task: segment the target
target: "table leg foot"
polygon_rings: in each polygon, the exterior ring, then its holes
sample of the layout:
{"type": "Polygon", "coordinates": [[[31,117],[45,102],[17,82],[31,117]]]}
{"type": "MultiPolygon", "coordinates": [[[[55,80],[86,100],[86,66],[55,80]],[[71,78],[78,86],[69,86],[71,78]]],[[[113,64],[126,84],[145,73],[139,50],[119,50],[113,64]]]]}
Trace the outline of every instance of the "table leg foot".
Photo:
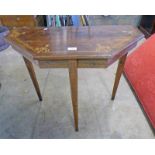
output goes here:
{"type": "Polygon", "coordinates": [[[117,70],[115,78],[115,80],[112,93],[111,100],[114,100],[115,98],[116,93],[119,83],[121,76],[123,72],[124,66],[126,60],[127,54],[123,56],[122,56],[119,61],[117,70]]]}
{"type": "Polygon", "coordinates": [[[78,131],[78,76],[77,61],[75,60],[70,60],[69,63],[69,72],[70,82],[71,92],[72,104],[73,108],[74,118],[75,131],[78,131]]]}
{"type": "Polygon", "coordinates": [[[36,76],[33,66],[33,65],[29,60],[24,57],[23,57],[25,64],[27,68],[32,81],[34,86],[40,102],[41,100],[42,102],[42,98],[41,93],[40,91],[38,82],[36,76]]]}

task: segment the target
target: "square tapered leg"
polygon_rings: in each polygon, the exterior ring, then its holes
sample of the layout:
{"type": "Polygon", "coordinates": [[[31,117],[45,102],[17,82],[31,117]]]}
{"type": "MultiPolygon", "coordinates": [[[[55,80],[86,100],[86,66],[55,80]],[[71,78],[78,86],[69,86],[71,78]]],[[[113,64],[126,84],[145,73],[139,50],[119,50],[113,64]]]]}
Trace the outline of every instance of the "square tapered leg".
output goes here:
{"type": "Polygon", "coordinates": [[[70,60],[69,63],[69,74],[70,78],[71,94],[72,102],[74,117],[75,131],[78,131],[78,76],[77,61],[75,60],[70,60]]]}
{"type": "Polygon", "coordinates": [[[118,67],[116,73],[115,80],[113,88],[111,100],[114,100],[115,98],[116,93],[119,83],[121,76],[123,72],[124,66],[126,60],[127,54],[123,56],[119,59],[118,67]]]}
{"type": "Polygon", "coordinates": [[[42,101],[42,98],[39,86],[36,76],[33,66],[33,65],[29,60],[24,57],[23,58],[27,68],[32,81],[35,88],[37,94],[40,101],[42,101]]]}

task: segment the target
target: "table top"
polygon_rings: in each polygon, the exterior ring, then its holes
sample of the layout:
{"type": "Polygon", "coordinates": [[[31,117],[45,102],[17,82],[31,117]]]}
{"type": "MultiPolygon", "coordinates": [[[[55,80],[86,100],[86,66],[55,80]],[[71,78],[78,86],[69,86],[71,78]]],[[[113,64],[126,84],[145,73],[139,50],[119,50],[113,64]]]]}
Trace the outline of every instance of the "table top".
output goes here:
{"type": "Polygon", "coordinates": [[[109,25],[105,26],[101,26],[69,27],[54,27],[50,28],[38,27],[28,27],[16,28],[12,29],[6,39],[16,50],[22,54],[24,54],[28,57],[30,57],[35,60],[42,60],[65,59],[90,59],[95,58],[110,59],[117,56],[123,51],[127,49],[144,37],[144,35],[135,27],[127,25],[109,25]]]}

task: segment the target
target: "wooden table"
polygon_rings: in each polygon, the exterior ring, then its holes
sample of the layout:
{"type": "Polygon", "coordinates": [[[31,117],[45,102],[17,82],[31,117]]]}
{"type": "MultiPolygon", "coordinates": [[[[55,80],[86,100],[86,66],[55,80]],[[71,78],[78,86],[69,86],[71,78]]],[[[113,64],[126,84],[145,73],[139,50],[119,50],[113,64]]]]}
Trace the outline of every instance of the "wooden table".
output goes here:
{"type": "Polygon", "coordinates": [[[114,100],[116,92],[123,69],[127,54],[131,49],[135,47],[138,41],[144,37],[144,36],[136,27],[124,25],[126,26],[116,25],[118,26],[100,26],[78,27],[73,27],[51,28],[32,28],[25,27],[12,29],[10,33],[5,39],[11,44],[14,49],[20,53],[23,57],[36,91],[40,101],[42,100],[42,98],[37,80],[32,63],[36,64],[41,68],[68,68],[69,70],[73,110],[74,116],[75,130],[78,131],[78,68],[106,68],[119,59],[119,61],[114,84],[111,99],[114,100]]]}

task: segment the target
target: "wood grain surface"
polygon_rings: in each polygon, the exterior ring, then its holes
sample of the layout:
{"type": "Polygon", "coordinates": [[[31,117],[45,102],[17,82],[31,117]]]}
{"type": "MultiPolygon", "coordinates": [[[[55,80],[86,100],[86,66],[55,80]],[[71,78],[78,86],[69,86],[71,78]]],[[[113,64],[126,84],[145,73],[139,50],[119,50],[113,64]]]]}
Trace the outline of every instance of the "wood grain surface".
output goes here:
{"type": "Polygon", "coordinates": [[[32,27],[37,26],[37,22],[36,18],[32,15],[0,15],[0,20],[3,26],[6,26],[10,28],[15,27],[27,26],[32,27]]]}
{"type": "Polygon", "coordinates": [[[29,58],[36,60],[51,60],[80,59],[111,59],[115,57],[115,60],[119,58],[121,52],[121,56],[125,54],[121,51],[129,52],[124,49],[128,49],[131,45],[136,45],[137,41],[138,41],[144,37],[143,35],[136,27],[124,25],[110,25],[106,26],[97,26],[75,27],[50,28],[46,28],[40,27],[42,28],[34,27],[16,28],[12,30],[6,39],[17,51],[21,53],[25,50],[24,54],[29,58]]]}

